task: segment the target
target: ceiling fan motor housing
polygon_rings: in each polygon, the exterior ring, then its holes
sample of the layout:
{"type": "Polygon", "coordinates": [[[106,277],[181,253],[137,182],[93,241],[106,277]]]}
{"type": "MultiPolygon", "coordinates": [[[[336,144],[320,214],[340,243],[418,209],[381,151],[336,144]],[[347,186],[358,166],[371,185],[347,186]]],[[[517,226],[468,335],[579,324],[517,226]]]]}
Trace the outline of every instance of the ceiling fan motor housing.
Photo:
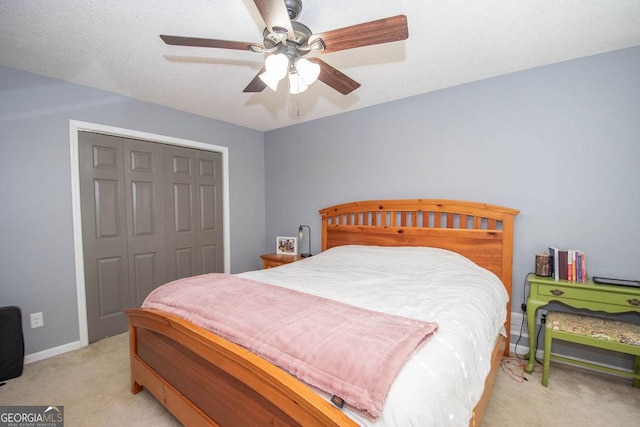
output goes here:
{"type": "MultiPolygon", "coordinates": [[[[307,46],[309,38],[313,33],[308,27],[296,21],[291,22],[294,33],[294,38],[287,38],[287,43],[293,43],[299,46],[307,46]]],[[[275,47],[279,44],[282,43],[281,34],[274,32],[270,32],[268,28],[265,28],[263,35],[264,38],[263,45],[268,49],[275,47]]]]}

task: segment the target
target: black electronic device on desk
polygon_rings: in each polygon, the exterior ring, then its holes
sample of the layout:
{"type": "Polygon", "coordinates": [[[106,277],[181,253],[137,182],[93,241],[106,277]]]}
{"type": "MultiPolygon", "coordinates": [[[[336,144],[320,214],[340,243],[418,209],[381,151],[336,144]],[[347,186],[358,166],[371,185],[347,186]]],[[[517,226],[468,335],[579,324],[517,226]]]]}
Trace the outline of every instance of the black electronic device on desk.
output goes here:
{"type": "Polygon", "coordinates": [[[595,276],[592,278],[595,283],[599,284],[603,284],[619,286],[635,287],[640,288],[640,281],[636,280],[617,279],[613,278],[607,278],[595,276]]]}

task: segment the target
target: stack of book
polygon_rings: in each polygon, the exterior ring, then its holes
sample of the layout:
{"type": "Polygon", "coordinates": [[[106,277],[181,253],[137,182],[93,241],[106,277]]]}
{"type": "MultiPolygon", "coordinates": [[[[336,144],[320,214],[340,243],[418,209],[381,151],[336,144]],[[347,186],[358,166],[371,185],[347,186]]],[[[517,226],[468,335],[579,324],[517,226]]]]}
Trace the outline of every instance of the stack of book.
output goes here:
{"type": "Polygon", "coordinates": [[[558,248],[553,247],[549,247],[549,253],[553,260],[553,277],[557,280],[567,280],[569,281],[583,283],[587,281],[586,264],[586,256],[584,252],[577,250],[558,250],[558,248]]]}

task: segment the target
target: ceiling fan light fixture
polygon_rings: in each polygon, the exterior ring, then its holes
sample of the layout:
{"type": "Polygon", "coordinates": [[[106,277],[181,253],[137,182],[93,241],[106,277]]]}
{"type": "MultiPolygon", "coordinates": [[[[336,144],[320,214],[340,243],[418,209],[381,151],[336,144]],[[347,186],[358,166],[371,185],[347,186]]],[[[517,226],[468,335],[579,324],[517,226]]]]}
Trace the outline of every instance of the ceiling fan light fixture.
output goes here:
{"type": "Polygon", "coordinates": [[[280,53],[273,55],[269,55],[265,61],[265,72],[259,75],[259,77],[268,87],[276,92],[279,81],[283,79],[286,75],[289,67],[289,61],[286,55],[280,53]]]}
{"type": "Polygon", "coordinates": [[[299,73],[294,71],[289,74],[289,93],[295,95],[304,92],[308,87],[308,85],[304,83],[299,73]]]}
{"type": "Polygon", "coordinates": [[[265,67],[267,72],[273,73],[273,75],[278,76],[280,80],[285,77],[289,68],[289,60],[285,54],[279,53],[273,55],[269,55],[265,61],[265,67]]]}
{"type": "Polygon", "coordinates": [[[320,65],[312,62],[304,58],[299,58],[296,63],[296,68],[301,79],[304,84],[308,86],[314,83],[318,79],[321,69],[320,65]]]}
{"type": "Polygon", "coordinates": [[[272,72],[268,71],[265,72],[259,75],[259,77],[271,90],[276,91],[277,89],[278,84],[282,78],[278,75],[272,72]]]}

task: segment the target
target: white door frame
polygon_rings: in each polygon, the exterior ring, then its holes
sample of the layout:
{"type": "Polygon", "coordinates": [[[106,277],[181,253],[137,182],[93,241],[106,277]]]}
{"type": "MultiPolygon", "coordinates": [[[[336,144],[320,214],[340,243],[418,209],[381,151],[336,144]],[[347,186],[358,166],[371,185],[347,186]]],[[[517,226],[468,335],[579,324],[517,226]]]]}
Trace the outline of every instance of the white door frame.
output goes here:
{"type": "Polygon", "coordinates": [[[223,236],[224,272],[229,274],[230,270],[229,176],[228,147],[221,146],[161,135],[74,120],[69,121],[70,132],[71,178],[73,225],[76,281],[80,347],[88,346],[88,326],[87,322],[83,246],[81,218],[80,188],[78,146],[78,133],[82,131],[98,133],[166,144],[222,153],[223,227],[223,236]]]}

